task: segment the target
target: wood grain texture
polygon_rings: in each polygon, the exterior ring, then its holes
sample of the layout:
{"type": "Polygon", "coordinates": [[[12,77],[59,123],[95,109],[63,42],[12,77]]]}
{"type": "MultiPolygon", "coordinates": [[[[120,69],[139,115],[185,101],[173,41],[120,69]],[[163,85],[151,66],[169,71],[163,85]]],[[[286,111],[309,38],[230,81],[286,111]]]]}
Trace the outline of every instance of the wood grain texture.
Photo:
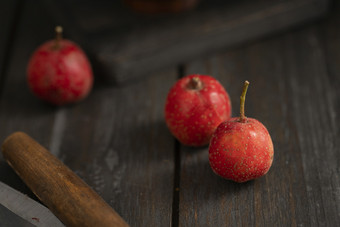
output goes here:
{"type": "Polygon", "coordinates": [[[331,171],[326,174],[330,174],[330,181],[327,182],[328,185],[323,185],[324,194],[327,199],[324,203],[327,205],[327,215],[329,215],[326,222],[331,224],[332,220],[337,220],[339,226],[340,206],[340,162],[339,151],[340,143],[339,139],[340,131],[339,123],[340,103],[340,64],[339,66],[340,58],[340,33],[339,29],[340,23],[340,16],[339,12],[340,8],[340,3],[338,0],[331,17],[319,26],[320,41],[318,44],[320,49],[325,51],[321,54],[324,54],[327,66],[328,81],[331,88],[327,94],[326,98],[328,110],[329,121],[328,125],[332,127],[332,134],[329,133],[325,142],[327,145],[326,149],[330,149],[331,152],[326,151],[327,155],[327,161],[331,159],[331,171]],[[328,205],[329,199],[334,200],[328,205]],[[331,193],[326,196],[325,193],[331,193]]]}
{"type": "Polygon", "coordinates": [[[85,1],[80,4],[75,1],[44,1],[48,8],[55,17],[58,23],[62,23],[74,39],[83,44],[93,55],[93,59],[106,74],[108,79],[120,84],[140,77],[144,77],[165,67],[172,67],[183,63],[228,47],[284,30],[292,26],[322,16],[328,9],[328,0],[294,0],[284,1],[280,0],[236,1],[220,1],[210,0],[201,2],[195,10],[172,15],[143,15],[134,13],[120,1],[104,1],[94,6],[92,1],[85,1]]]}
{"type": "Polygon", "coordinates": [[[5,158],[8,163],[41,201],[67,226],[107,226],[128,227],[126,223],[109,205],[82,180],[58,159],[36,141],[25,133],[19,132],[15,132],[5,139],[2,145],[2,152],[5,158]]]}
{"type": "Polygon", "coordinates": [[[54,120],[54,112],[55,108],[44,103],[35,97],[29,90],[26,80],[26,67],[30,56],[38,45],[50,38],[53,34],[52,22],[47,18],[49,18],[41,7],[23,3],[23,11],[19,21],[15,38],[13,41],[13,48],[11,52],[11,59],[8,66],[8,70],[5,77],[3,92],[0,102],[0,120],[2,128],[0,135],[2,141],[7,137],[9,133],[19,130],[26,131],[32,135],[40,134],[37,139],[43,141],[43,145],[47,145],[49,142],[50,131],[52,128],[54,120]],[[39,18],[45,17],[43,21],[39,18]],[[33,10],[35,14],[31,13],[33,10]]]}
{"type": "Polygon", "coordinates": [[[171,222],[172,199],[174,166],[174,145],[172,137],[168,131],[163,120],[163,110],[165,98],[168,90],[176,78],[176,71],[155,75],[144,81],[120,88],[101,86],[96,87],[91,96],[85,102],[65,112],[65,127],[62,133],[62,141],[60,145],[60,155],[65,164],[69,166],[101,195],[132,226],[169,226],[171,222]]]}
{"type": "MultiPolygon", "coordinates": [[[[15,131],[24,131],[32,135],[45,146],[48,146],[51,141],[51,134],[55,117],[54,114],[54,108],[43,103],[33,96],[29,90],[26,81],[26,67],[30,55],[38,45],[53,35],[53,31],[49,30],[53,24],[44,10],[38,5],[27,4],[27,2],[20,1],[20,10],[16,24],[14,29],[15,35],[11,41],[12,45],[6,71],[1,82],[2,90],[0,101],[0,123],[1,127],[0,134],[0,141],[2,141],[11,133],[15,131]]],[[[0,163],[1,173],[0,180],[22,192],[34,197],[30,191],[15,174],[5,162],[0,154],[0,163]]]]}
{"type": "MultiPolygon", "coordinates": [[[[197,150],[183,147],[181,151],[180,215],[179,226],[233,226],[237,225],[256,226],[338,226],[340,221],[339,204],[339,154],[336,149],[339,124],[336,120],[336,111],[339,111],[339,98],[336,94],[335,86],[330,79],[329,70],[326,60],[325,51],[322,47],[317,28],[312,26],[297,32],[292,32],[277,38],[271,39],[233,50],[205,61],[199,61],[187,65],[187,73],[206,73],[214,75],[224,84],[231,96],[234,110],[234,115],[238,115],[238,98],[241,91],[242,82],[246,79],[250,81],[246,102],[246,115],[258,119],[268,128],[273,140],[275,151],[273,166],[265,177],[243,184],[238,184],[221,179],[213,174],[208,163],[208,147],[197,150]]],[[[332,33],[325,37],[334,43],[336,35],[332,33]]]]}

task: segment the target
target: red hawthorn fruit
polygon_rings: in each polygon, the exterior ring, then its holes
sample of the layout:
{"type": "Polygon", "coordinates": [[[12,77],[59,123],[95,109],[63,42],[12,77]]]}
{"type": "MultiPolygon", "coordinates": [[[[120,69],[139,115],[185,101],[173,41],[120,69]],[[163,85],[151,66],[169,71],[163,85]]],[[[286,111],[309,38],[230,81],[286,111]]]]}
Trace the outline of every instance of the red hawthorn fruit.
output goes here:
{"type": "Polygon", "coordinates": [[[91,66],[84,52],[74,43],[68,40],[62,39],[62,28],[58,25],[56,28],[57,35],[55,40],[48,41],[39,46],[30,58],[27,69],[27,74],[28,84],[32,92],[38,97],[50,103],[57,105],[62,105],[77,102],[81,100],[87,96],[91,89],[93,84],[93,76],[91,66]]]}
{"type": "Polygon", "coordinates": [[[190,146],[201,146],[209,144],[210,139],[217,126],[222,122],[230,118],[231,112],[231,103],[228,94],[221,84],[213,77],[206,75],[189,75],[177,81],[170,90],[167,97],[165,107],[165,119],[168,127],[171,132],[182,144],[190,146]]]}
{"type": "Polygon", "coordinates": [[[257,120],[252,118],[248,118],[244,116],[244,108],[245,96],[249,82],[246,80],[241,98],[240,117],[232,118],[229,120],[221,123],[217,128],[212,137],[209,148],[209,162],[212,169],[216,174],[224,178],[239,182],[243,182],[258,178],[266,174],[270,168],[272,164],[274,152],[273,144],[270,136],[265,126],[257,120]]]}

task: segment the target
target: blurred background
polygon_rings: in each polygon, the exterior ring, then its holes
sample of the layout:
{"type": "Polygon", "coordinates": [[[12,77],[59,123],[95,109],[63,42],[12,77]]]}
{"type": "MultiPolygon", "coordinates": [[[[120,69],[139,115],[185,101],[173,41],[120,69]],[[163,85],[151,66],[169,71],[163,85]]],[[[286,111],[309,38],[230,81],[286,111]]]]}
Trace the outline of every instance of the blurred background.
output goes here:
{"type": "Polygon", "coordinates": [[[330,5],[328,0],[230,0],[226,1],[218,0],[125,0],[121,1],[101,0],[63,0],[57,1],[47,0],[40,2],[54,23],[62,25],[65,29],[65,36],[81,44],[91,56],[95,68],[101,70],[101,74],[106,76],[107,81],[120,84],[146,76],[153,73],[185,63],[191,60],[207,56],[217,52],[221,52],[230,47],[242,44],[286,30],[315,20],[326,14],[330,5]]]}

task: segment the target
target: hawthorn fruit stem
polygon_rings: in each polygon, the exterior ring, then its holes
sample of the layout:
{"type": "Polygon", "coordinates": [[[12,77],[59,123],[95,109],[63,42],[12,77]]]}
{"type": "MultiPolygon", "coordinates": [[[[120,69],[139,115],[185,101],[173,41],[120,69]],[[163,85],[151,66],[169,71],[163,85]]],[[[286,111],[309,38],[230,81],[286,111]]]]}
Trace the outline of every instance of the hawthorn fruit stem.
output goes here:
{"type": "Polygon", "coordinates": [[[201,90],[203,87],[202,81],[198,78],[200,77],[193,77],[188,84],[188,88],[194,90],[201,90]]]}
{"type": "Polygon", "coordinates": [[[57,26],[55,27],[56,37],[56,43],[55,47],[58,48],[60,47],[60,43],[63,37],[62,36],[63,28],[61,26],[57,26]]]}
{"type": "Polygon", "coordinates": [[[242,93],[240,97],[240,119],[239,117],[240,122],[244,122],[246,121],[245,110],[244,112],[245,107],[244,109],[245,103],[245,99],[247,91],[249,84],[250,83],[246,80],[244,83],[243,89],[242,93]]]}

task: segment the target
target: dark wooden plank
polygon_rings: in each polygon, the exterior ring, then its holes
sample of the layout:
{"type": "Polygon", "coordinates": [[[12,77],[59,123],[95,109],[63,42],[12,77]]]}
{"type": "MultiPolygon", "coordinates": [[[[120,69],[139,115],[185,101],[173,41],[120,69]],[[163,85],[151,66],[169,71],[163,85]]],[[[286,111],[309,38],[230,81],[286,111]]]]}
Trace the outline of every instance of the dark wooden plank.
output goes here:
{"type": "MultiPolygon", "coordinates": [[[[3,79],[4,83],[0,103],[0,126],[1,124],[0,139],[1,142],[12,132],[20,130],[26,132],[39,141],[42,145],[47,146],[51,143],[52,137],[53,125],[55,118],[55,111],[56,109],[43,103],[33,96],[29,90],[26,81],[26,67],[29,58],[36,47],[53,35],[53,23],[49,18],[45,10],[38,5],[20,2],[21,6],[18,23],[15,29],[15,35],[11,41],[12,46],[6,72],[3,79]]],[[[0,180],[21,191],[27,194],[32,195],[30,191],[19,179],[10,167],[5,162],[1,155],[0,162],[0,180]]]]}
{"type": "Polygon", "coordinates": [[[65,164],[69,166],[91,186],[132,226],[170,226],[171,220],[174,162],[174,141],[167,129],[163,117],[163,109],[166,95],[168,90],[177,77],[176,70],[154,76],[144,81],[120,88],[108,87],[96,87],[92,95],[83,103],[67,110],[62,118],[64,127],[59,131],[62,141],[60,145],[60,155],[65,164]]]}
{"type": "MultiPolygon", "coordinates": [[[[186,73],[207,73],[216,76],[225,86],[231,95],[234,115],[238,115],[239,99],[242,82],[247,78],[250,82],[246,104],[246,115],[260,120],[268,129],[273,139],[275,150],[274,162],[270,171],[265,177],[243,184],[238,184],[221,179],[213,174],[208,163],[208,148],[196,149],[181,147],[181,156],[180,196],[179,203],[180,213],[179,222],[180,226],[233,226],[237,225],[254,226],[338,226],[340,221],[339,206],[339,154],[337,150],[339,130],[339,124],[336,118],[336,111],[339,111],[339,95],[329,76],[324,50],[318,38],[315,27],[310,27],[293,33],[230,51],[225,54],[216,56],[208,60],[199,61],[188,65],[186,73]]],[[[335,35],[336,25],[327,37],[335,43],[337,39],[335,35]]],[[[336,57],[330,65],[335,73],[336,61],[336,57]]],[[[339,52],[332,49],[331,57],[339,52]]]]}
{"type": "Polygon", "coordinates": [[[340,186],[339,181],[340,172],[339,165],[340,161],[339,148],[339,138],[340,133],[339,129],[338,114],[340,111],[340,100],[339,96],[340,80],[339,68],[340,52],[340,35],[339,31],[340,17],[340,6],[339,1],[334,1],[334,6],[332,14],[322,23],[316,28],[309,32],[313,34],[305,43],[302,36],[299,41],[301,45],[307,46],[305,50],[309,58],[301,59],[308,62],[311,65],[305,69],[309,74],[309,70],[319,75],[315,78],[305,78],[312,89],[300,91],[302,98],[311,101],[306,103],[306,107],[301,114],[309,113],[309,117],[298,122],[300,132],[309,132],[310,137],[302,138],[305,151],[305,156],[313,159],[313,162],[306,162],[305,166],[311,169],[306,175],[307,189],[310,201],[317,205],[311,209],[313,217],[313,224],[331,226],[336,226],[340,224],[340,186]],[[310,185],[314,185],[318,182],[320,188],[310,187],[310,185]],[[310,109],[316,110],[310,112],[310,109]],[[325,63],[326,67],[322,67],[325,63]]]}
{"type": "MultiPolygon", "coordinates": [[[[330,110],[327,114],[331,120],[332,131],[335,135],[336,138],[339,138],[340,132],[339,122],[340,104],[340,64],[339,66],[340,58],[340,33],[339,29],[340,25],[340,2],[337,1],[331,17],[323,23],[321,25],[319,29],[320,39],[319,48],[326,48],[324,53],[327,63],[328,79],[331,89],[327,92],[327,106],[329,102],[334,102],[336,105],[329,105],[330,110]]],[[[339,220],[340,212],[340,164],[339,150],[340,144],[340,139],[333,141],[327,142],[328,146],[331,146],[333,152],[338,154],[334,157],[327,152],[327,162],[331,157],[332,168],[330,173],[328,185],[323,186],[324,190],[331,189],[330,195],[325,197],[328,199],[324,202],[327,203],[331,200],[326,211],[327,219],[335,219],[339,220]]]]}
{"type": "Polygon", "coordinates": [[[318,39],[316,29],[313,28],[297,36],[293,48],[287,58],[291,65],[295,64],[297,76],[289,78],[289,85],[292,96],[292,109],[294,116],[294,121],[298,138],[299,150],[300,148],[307,194],[310,219],[312,225],[318,225],[335,226],[339,225],[340,219],[340,215],[338,211],[339,202],[339,164],[340,158],[338,150],[336,146],[337,142],[339,124],[336,120],[336,113],[339,101],[339,96],[336,96],[336,91],[330,78],[326,63],[325,52],[321,45],[320,39],[318,39]]]}
{"type": "Polygon", "coordinates": [[[191,60],[203,55],[217,51],[224,48],[283,30],[294,25],[299,24],[320,16],[328,10],[328,0],[293,0],[285,1],[281,0],[235,1],[226,1],[210,0],[201,2],[195,10],[172,15],[141,15],[133,12],[123,5],[122,1],[100,1],[95,4],[91,1],[57,1],[44,1],[49,7],[57,22],[63,24],[76,40],[85,45],[93,54],[94,59],[110,79],[118,83],[123,83],[135,78],[148,75],[153,72],[191,60]]]}
{"type": "Polygon", "coordinates": [[[19,9],[18,5],[19,5],[18,1],[11,1],[3,2],[4,1],[0,2],[0,23],[2,30],[2,34],[0,37],[0,83],[2,83],[2,79],[5,75],[8,69],[7,64],[9,62],[11,47],[11,38],[13,38],[16,26],[16,22],[19,16],[18,13],[19,9]]]}

